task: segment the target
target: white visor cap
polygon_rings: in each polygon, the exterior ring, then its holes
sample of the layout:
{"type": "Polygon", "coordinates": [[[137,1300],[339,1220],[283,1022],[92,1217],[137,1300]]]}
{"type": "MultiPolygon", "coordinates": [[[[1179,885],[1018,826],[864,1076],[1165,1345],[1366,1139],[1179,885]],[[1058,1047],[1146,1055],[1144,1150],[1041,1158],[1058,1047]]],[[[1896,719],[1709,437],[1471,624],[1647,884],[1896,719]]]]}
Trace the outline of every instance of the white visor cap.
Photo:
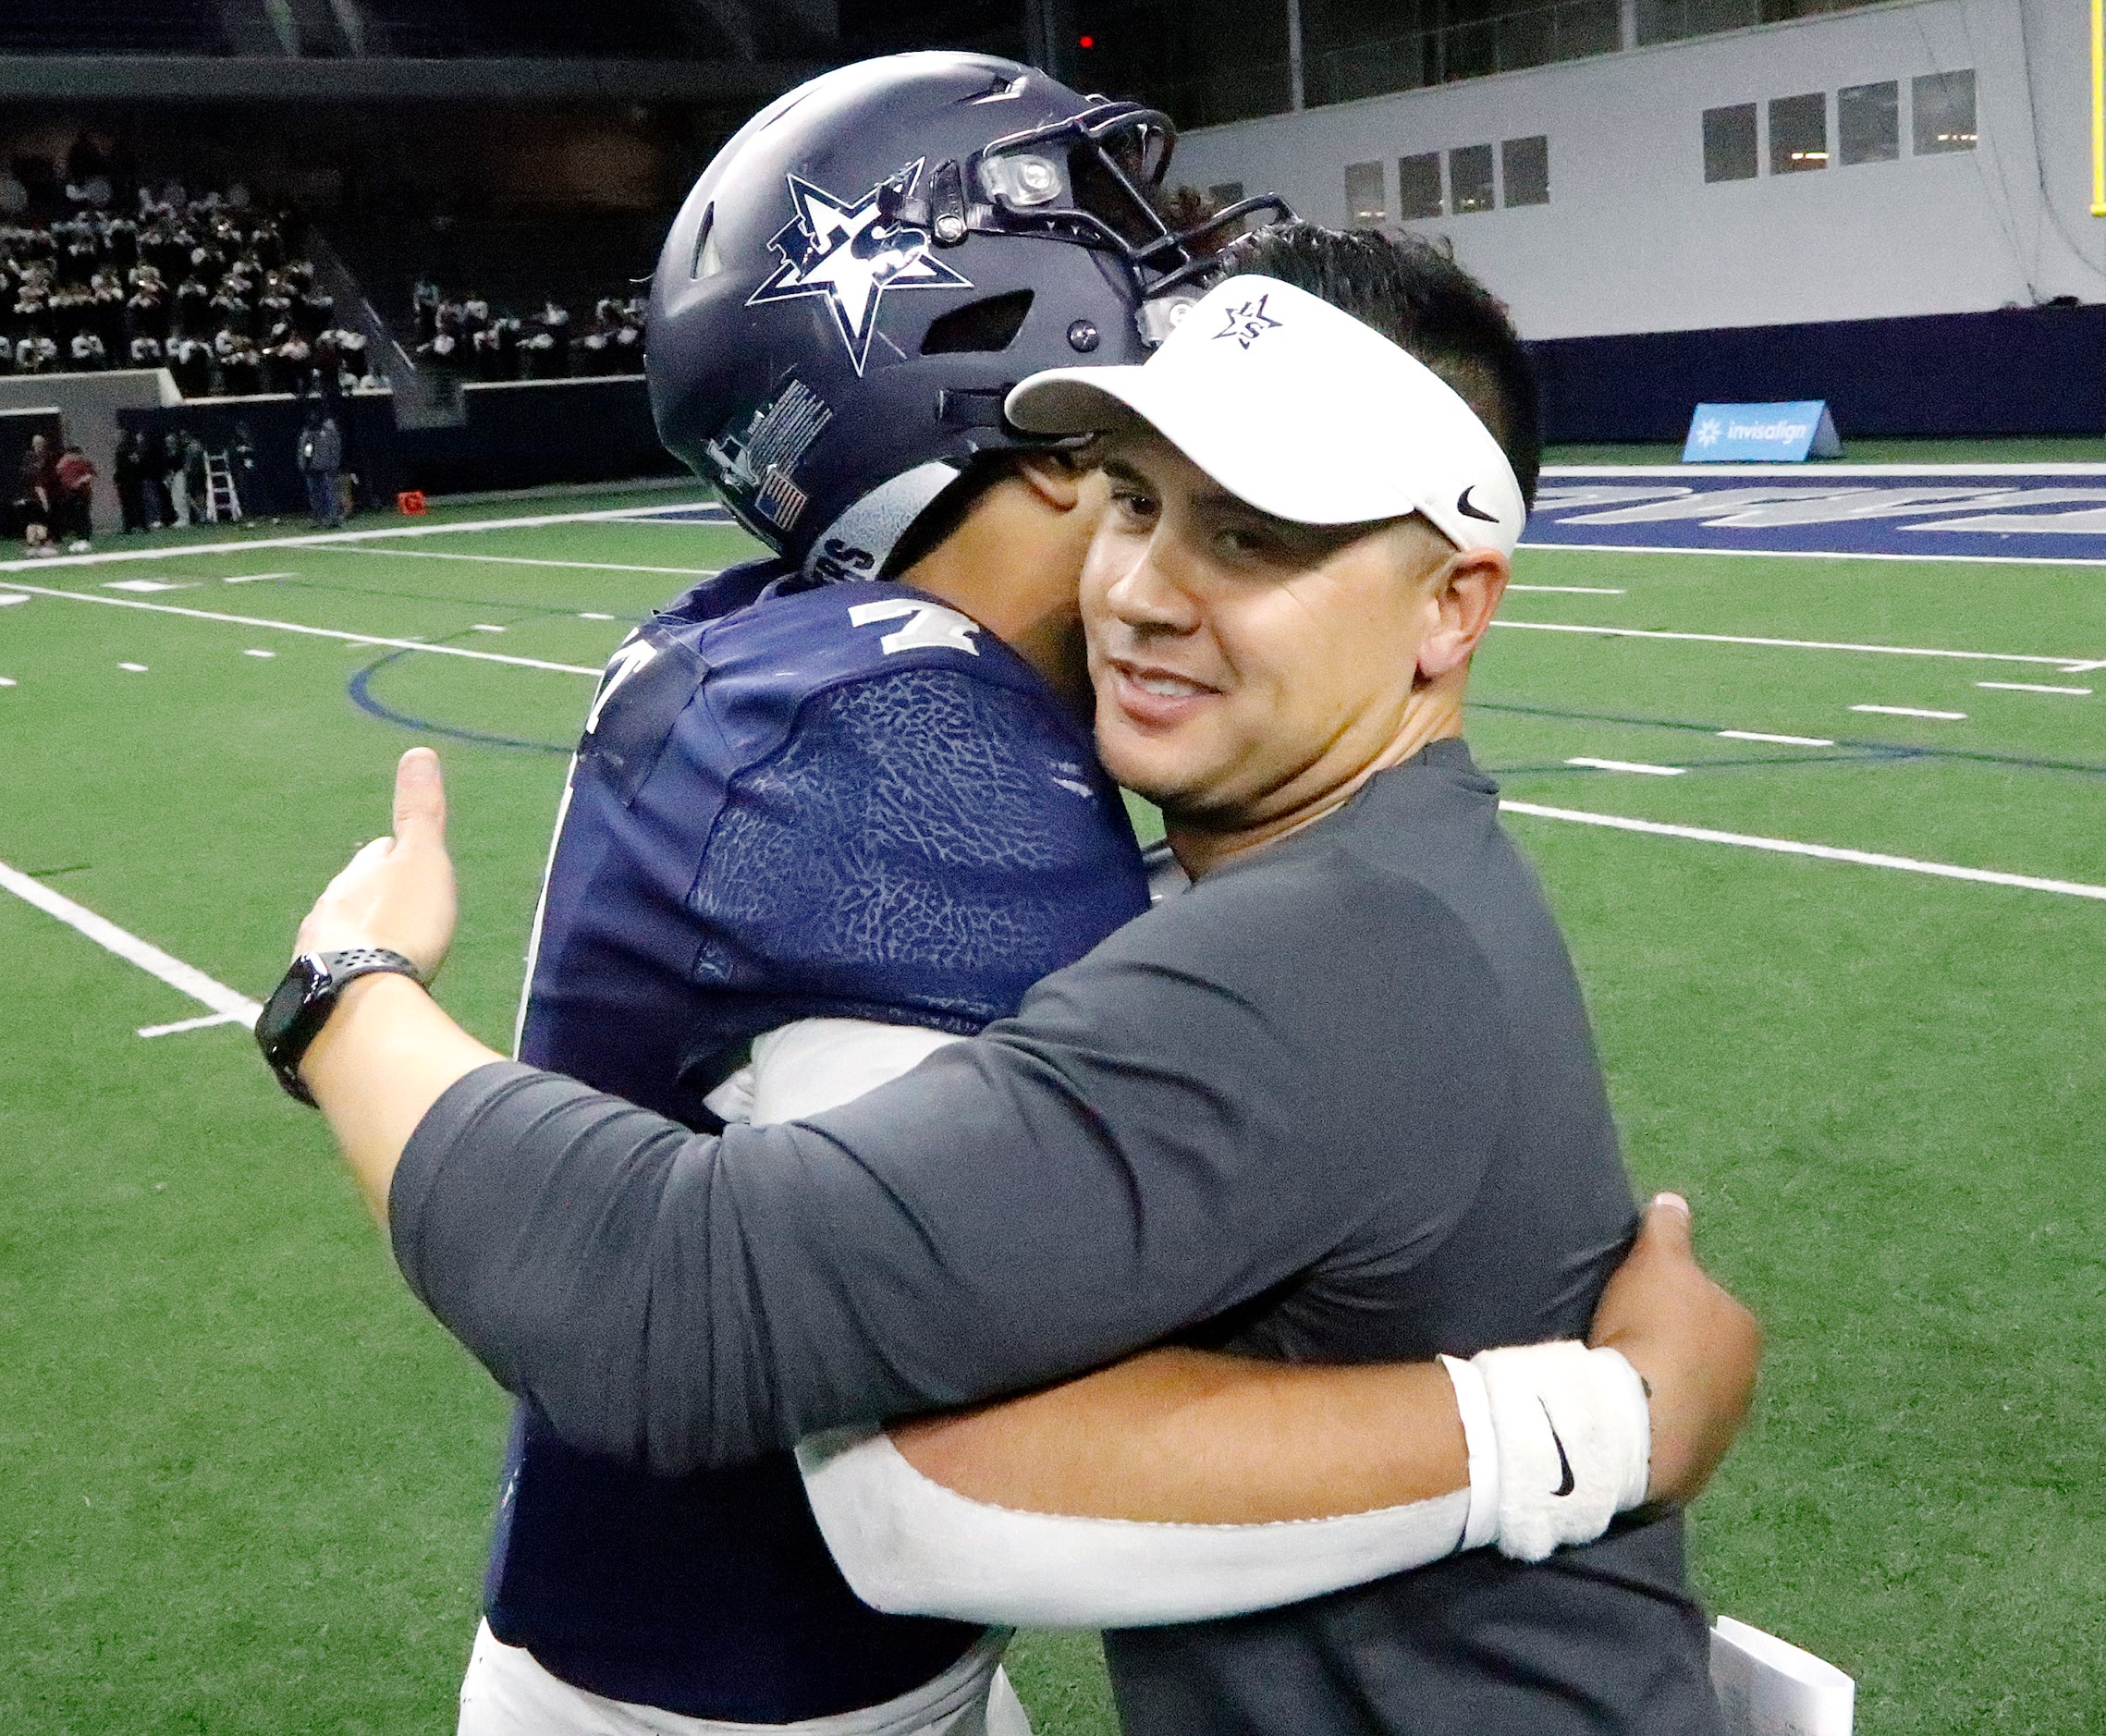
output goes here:
{"type": "Polygon", "coordinates": [[[1421,361],[1364,323],[1314,296],[1267,275],[1244,275],[1226,279],[1192,307],[1159,348],[1142,365],[1052,369],[1021,382],[1006,398],[1006,415],[1018,429],[1048,436],[1104,432],[1137,414],[1231,494],[1275,518],[1307,524],[1352,524],[1423,514],[1460,549],[1513,551],[1527,514],[1520,488],[1501,446],[1463,398],[1421,361]]]}

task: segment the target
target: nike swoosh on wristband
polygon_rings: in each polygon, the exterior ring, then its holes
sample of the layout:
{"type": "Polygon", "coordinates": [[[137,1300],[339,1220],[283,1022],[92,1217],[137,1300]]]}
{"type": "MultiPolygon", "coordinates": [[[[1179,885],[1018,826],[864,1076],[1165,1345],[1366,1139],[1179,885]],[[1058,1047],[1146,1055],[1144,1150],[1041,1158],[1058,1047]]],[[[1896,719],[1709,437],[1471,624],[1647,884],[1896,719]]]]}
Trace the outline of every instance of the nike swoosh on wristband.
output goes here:
{"type": "Polygon", "coordinates": [[[1560,1458],[1562,1479],[1561,1485],[1552,1492],[1555,1497],[1562,1498],[1572,1494],[1575,1486],[1575,1480],[1569,1460],[1546,1403],[1539,1398],[1538,1402],[1543,1411],[1560,1458]]]}
{"type": "Polygon", "coordinates": [[[1487,522],[1497,523],[1496,515],[1483,511],[1471,504],[1470,496],[1475,485],[1472,484],[1465,487],[1458,496],[1457,507],[1458,513],[1487,522]]]}

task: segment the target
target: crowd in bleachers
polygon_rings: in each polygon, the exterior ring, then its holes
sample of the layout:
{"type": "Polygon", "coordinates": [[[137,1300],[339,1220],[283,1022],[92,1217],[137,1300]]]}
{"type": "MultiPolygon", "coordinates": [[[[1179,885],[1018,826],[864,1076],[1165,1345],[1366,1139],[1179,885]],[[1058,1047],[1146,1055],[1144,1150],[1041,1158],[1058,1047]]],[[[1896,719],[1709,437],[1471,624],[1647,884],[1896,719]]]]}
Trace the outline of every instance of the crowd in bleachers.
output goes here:
{"type": "Polygon", "coordinates": [[[129,202],[100,169],[55,188],[55,208],[41,209],[20,174],[0,175],[0,375],[167,367],[185,397],[355,388],[371,374],[365,336],[337,324],[333,297],[318,283],[312,263],[289,250],[285,214],[254,209],[240,186],[193,197],[178,183],[139,187],[129,202]]]}
{"type": "Polygon", "coordinates": [[[524,321],[476,292],[453,298],[428,278],[418,283],[412,296],[417,365],[448,370],[478,381],[537,380],[643,372],[644,303],[641,298],[603,297],[596,302],[592,321],[581,333],[575,330],[569,311],[552,299],[524,321]]]}

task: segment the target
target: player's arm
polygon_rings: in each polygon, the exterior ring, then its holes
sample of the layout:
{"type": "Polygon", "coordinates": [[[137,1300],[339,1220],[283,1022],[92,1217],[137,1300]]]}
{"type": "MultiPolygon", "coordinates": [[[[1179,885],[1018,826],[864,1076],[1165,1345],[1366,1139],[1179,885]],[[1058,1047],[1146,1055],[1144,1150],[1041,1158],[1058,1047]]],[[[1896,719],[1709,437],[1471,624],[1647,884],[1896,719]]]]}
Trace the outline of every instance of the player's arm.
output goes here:
{"type": "MultiPolygon", "coordinates": [[[[957,1406],[1111,1362],[1289,1276],[1340,1233],[1331,1191],[1282,1192],[1249,1171],[1306,1141],[1293,1119],[1328,1097],[1292,1090],[1292,1064],[1250,1030],[1242,1000],[1198,979],[1117,961],[1043,1002],[1032,1027],[936,1058],[920,1088],[890,1087],[813,1127],[747,1131],[720,1143],[546,1073],[496,1064],[405,979],[381,978],[329,1022],[303,1069],[374,1204],[386,1203],[404,1275],[442,1320],[513,1390],[533,1395],[580,1443],[669,1472],[739,1459],[855,1418],[957,1406]],[[1090,1106],[1125,1094],[1123,1132],[1090,1106]],[[1163,1050],[1160,1033],[1196,1027],[1200,1042],[1163,1050]]],[[[361,857],[315,907],[305,944],[385,943],[433,965],[451,929],[435,764],[418,750],[406,757],[393,846],[361,857]]],[[[1549,1493],[1566,1446],[1601,1515],[1644,1497],[1645,1472],[1569,1416],[1559,1448],[1531,1389],[1517,1412],[1542,1416],[1530,1478],[1549,1493]]],[[[1365,1176],[1342,1175],[1341,1188],[1385,1185],[1400,1163],[1439,1174],[1453,1140],[1476,1141],[1479,1094],[1439,1133],[1400,1122],[1396,1147],[1365,1176]]],[[[1499,1436],[1501,1467],[1527,1432],[1499,1436]]]]}
{"type": "MultiPolygon", "coordinates": [[[[815,1515],[843,1572],[864,1601],[886,1610],[1042,1626],[1131,1626],[1219,1618],[1316,1595],[1440,1559],[1464,1545],[1500,1543],[1497,1444],[1479,1376],[1463,1364],[1297,1365],[1166,1347],[1032,1394],[964,1412],[804,1443],[799,1454],[815,1515]],[[1463,1409],[1477,1378],[1475,1477],[1463,1409]]],[[[1661,1371],[1671,1427],[1652,1446],[1649,1500],[1691,1499],[1727,1445],[1750,1393],[1757,1348],[1751,1319],[1696,1266],[1684,1203],[1664,1195],[1597,1312],[1597,1342],[1612,1334],[1635,1366],[1661,1371]],[[1719,1414],[1677,1402],[1697,1370],[1715,1382],[1719,1414]]],[[[742,1084],[747,1118],[757,1124],[821,1113],[899,1075],[952,1039],[923,1029],[850,1020],[810,1020],[757,1039],[742,1084]]],[[[1610,1370],[1596,1399],[1631,1408],[1645,1401],[1610,1370]]],[[[1631,1417],[1633,1438],[1649,1435],[1648,1418],[1631,1417]]]]}

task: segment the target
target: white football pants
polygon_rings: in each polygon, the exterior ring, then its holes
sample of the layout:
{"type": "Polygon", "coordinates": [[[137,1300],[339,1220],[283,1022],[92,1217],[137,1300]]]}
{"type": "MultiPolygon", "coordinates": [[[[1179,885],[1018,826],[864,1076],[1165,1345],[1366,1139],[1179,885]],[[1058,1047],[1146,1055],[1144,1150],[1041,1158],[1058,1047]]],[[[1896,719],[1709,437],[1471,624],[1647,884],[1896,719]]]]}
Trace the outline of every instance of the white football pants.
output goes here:
{"type": "Polygon", "coordinates": [[[485,1622],[480,1625],[461,1690],[457,1736],[753,1736],[762,1731],[786,1736],[1032,1736],[1031,1725],[999,1663],[1010,1635],[996,1630],[944,1673],[917,1690],[878,1706],[784,1725],[758,1725],[711,1720],[606,1698],[564,1682],[543,1668],[527,1650],[498,1642],[485,1622]]]}

